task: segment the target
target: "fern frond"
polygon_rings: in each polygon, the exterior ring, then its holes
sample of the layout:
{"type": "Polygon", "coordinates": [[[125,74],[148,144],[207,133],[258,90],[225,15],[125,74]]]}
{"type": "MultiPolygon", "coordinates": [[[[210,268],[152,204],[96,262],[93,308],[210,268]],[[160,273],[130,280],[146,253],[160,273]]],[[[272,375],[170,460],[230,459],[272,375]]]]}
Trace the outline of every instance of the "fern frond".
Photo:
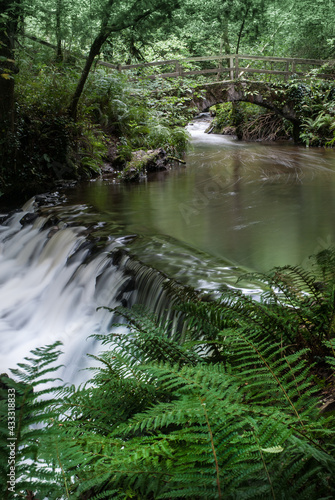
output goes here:
{"type": "MultiPolygon", "coordinates": [[[[139,360],[139,352],[142,360],[159,360],[177,362],[184,364],[190,363],[194,364],[200,359],[195,353],[181,345],[169,336],[169,325],[165,323],[162,325],[156,316],[144,310],[142,306],[134,306],[131,310],[123,307],[118,307],[112,310],[127,321],[127,327],[129,332],[128,336],[115,334],[105,335],[92,335],[97,339],[101,341],[103,345],[113,343],[119,344],[123,350],[128,350],[132,349],[133,356],[136,351],[139,360]]],[[[113,324],[113,326],[120,326],[120,324],[113,324]]]]}
{"type": "MultiPolygon", "coordinates": [[[[319,412],[320,395],[313,373],[326,358],[334,367],[334,287],[330,282],[319,288],[315,277],[297,268],[288,266],[275,270],[263,280],[265,291],[260,302],[245,296],[239,290],[226,290],[217,302],[205,296],[180,300],[178,309],[185,319],[182,336],[170,336],[170,329],[151,314],[137,308],[132,311],[122,308],[112,310],[126,321],[128,333],[114,332],[104,337],[95,335],[108,349],[93,358],[97,363],[90,383],[78,388],[61,388],[58,401],[52,401],[49,408],[42,403],[47,392],[40,384],[49,378],[53,366],[30,359],[16,373],[32,385],[17,386],[21,396],[32,401],[30,422],[45,422],[42,430],[22,425],[21,441],[26,443],[24,456],[34,461],[29,474],[23,468],[21,477],[27,486],[34,476],[39,478],[40,491],[49,498],[102,498],[173,499],[275,499],[317,500],[335,497],[335,431],[333,419],[319,412]],[[49,411],[50,418],[43,421],[41,413],[49,411]],[[50,486],[51,476],[57,482],[53,490],[50,486]]],[[[0,413],[6,411],[1,402],[0,413]]],[[[50,354],[40,353],[42,358],[50,354]]]]}
{"type": "Polygon", "coordinates": [[[0,469],[2,494],[5,499],[7,487],[8,443],[13,444],[13,450],[15,457],[15,473],[17,480],[15,488],[17,494],[23,494],[27,490],[38,490],[47,494],[49,493],[55,477],[46,469],[44,461],[40,459],[41,442],[48,437],[47,424],[58,416],[55,408],[58,404],[57,399],[50,397],[60,389],[54,384],[60,379],[50,377],[59,367],[54,365],[61,353],[59,349],[60,341],[55,344],[36,349],[32,353],[32,357],[25,358],[26,362],[19,365],[21,369],[11,369],[12,373],[16,379],[3,376],[1,380],[1,419],[7,421],[7,414],[14,415],[11,421],[14,425],[2,426],[0,433],[0,448],[2,457],[7,455],[7,459],[1,462],[0,469]],[[14,395],[15,407],[10,414],[7,406],[8,394],[14,395]],[[45,387],[45,383],[51,383],[55,386],[45,387]],[[27,462],[33,461],[27,470],[27,462]]]}

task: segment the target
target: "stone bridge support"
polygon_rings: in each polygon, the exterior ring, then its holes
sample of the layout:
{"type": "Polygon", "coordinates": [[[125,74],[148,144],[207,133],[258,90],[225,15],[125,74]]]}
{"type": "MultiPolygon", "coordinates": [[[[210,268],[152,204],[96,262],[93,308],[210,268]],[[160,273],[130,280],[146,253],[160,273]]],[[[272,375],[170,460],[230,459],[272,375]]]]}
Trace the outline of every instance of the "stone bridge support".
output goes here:
{"type": "Polygon", "coordinates": [[[257,81],[229,81],[217,82],[209,84],[205,84],[195,88],[192,97],[188,105],[197,107],[200,112],[208,110],[213,105],[225,102],[248,102],[265,108],[270,110],[292,122],[293,126],[293,137],[295,142],[299,142],[300,122],[294,108],[295,102],[287,97],[287,93],[283,87],[279,85],[257,81]]]}

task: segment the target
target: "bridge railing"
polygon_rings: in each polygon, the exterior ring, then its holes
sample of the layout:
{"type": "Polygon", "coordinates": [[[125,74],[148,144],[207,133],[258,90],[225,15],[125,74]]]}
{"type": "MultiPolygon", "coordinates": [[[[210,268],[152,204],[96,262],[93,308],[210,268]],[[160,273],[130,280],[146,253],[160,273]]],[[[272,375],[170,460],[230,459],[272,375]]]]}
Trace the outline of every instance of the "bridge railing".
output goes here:
{"type": "MultiPolygon", "coordinates": [[[[241,77],[246,74],[261,75],[267,75],[266,79],[271,79],[273,75],[274,77],[287,80],[292,74],[302,77],[312,69],[319,68],[329,61],[322,60],[278,57],[258,56],[239,54],[227,54],[218,56],[208,56],[168,60],[145,63],[125,65],[115,65],[102,61],[98,61],[101,65],[122,71],[132,71],[152,79],[159,77],[164,78],[187,77],[201,75],[215,75],[217,79],[228,79],[232,80],[241,77]],[[160,68],[164,68],[157,71],[150,74],[150,70],[155,70],[160,68]]],[[[323,78],[329,77],[331,75],[322,72],[319,76],[323,78]]]]}

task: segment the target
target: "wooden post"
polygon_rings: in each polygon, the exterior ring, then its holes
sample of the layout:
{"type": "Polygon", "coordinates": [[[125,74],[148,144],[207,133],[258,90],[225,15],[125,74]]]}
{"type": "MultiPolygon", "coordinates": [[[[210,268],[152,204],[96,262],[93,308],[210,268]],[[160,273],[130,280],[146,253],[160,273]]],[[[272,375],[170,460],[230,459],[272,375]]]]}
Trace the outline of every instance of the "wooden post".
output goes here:
{"type": "Polygon", "coordinates": [[[231,57],[229,59],[229,76],[230,80],[233,80],[234,78],[234,59],[235,58],[231,57]]]}
{"type": "Polygon", "coordinates": [[[182,69],[182,67],[179,61],[176,61],[175,67],[176,71],[176,75],[177,77],[181,77],[183,72],[182,69]]]}
{"type": "Polygon", "coordinates": [[[294,59],[292,62],[292,73],[294,74],[296,70],[296,62],[294,59]]]}
{"type": "Polygon", "coordinates": [[[289,80],[288,79],[289,73],[289,61],[286,61],[285,67],[285,71],[288,73],[285,75],[285,81],[289,80]]]}
{"type": "Polygon", "coordinates": [[[221,76],[223,67],[222,64],[222,60],[219,60],[218,71],[217,76],[217,80],[219,81],[221,76]]]}

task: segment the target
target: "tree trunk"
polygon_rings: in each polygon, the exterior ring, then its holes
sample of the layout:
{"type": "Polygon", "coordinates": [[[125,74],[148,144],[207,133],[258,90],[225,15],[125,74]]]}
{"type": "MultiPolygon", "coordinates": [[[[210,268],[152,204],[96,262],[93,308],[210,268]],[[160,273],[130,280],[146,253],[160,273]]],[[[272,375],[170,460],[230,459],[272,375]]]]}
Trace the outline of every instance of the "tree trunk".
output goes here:
{"type": "Polygon", "coordinates": [[[14,131],[14,75],[17,71],[14,60],[14,40],[17,29],[18,21],[16,14],[18,13],[18,8],[15,9],[11,0],[0,0],[0,11],[8,15],[6,22],[0,24],[0,111],[0,131],[2,137],[6,137],[9,133],[14,131]]]}
{"type": "MultiPolygon", "coordinates": [[[[229,41],[228,28],[228,22],[225,18],[222,24],[222,35],[220,39],[220,57],[223,53],[223,47],[224,49],[224,53],[226,54],[230,54],[231,50],[229,41]]],[[[227,59],[226,60],[226,64],[229,69],[230,62],[229,58],[227,59]]]]}
{"type": "Polygon", "coordinates": [[[62,48],[61,41],[61,18],[62,4],[62,0],[57,0],[56,7],[56,36],[57,42],[56,57],[56,61],[58,62],[62,62],[63,58],[62,48]]]}
{"type": "Polygon", "coordinates": [[[249,13],[250,7],[251,6],[248,6],[245,13],[244,17],[242,21],[238,36],[236,48],[236,54],[240,53],[239,52],[239,48],[243,32],[245,24],[246,19],[249,13]]]}
{"type": "Polygon", "coordinates": [[[150,15],[152,11],[151,10],[147,10],[134,17],[132,15],[131,10],[129,10],[129,19],[124,24],[120,22],[120,25],[108,26],[110,18],[112,6],[113,6],[114,0],[109,0],[106,7],[105,16],[101,24],[100,31],[92,45],[84,67],[77,86],[71,100],[68,110],[69,117],[76,121],[78,108],[78,103],[81,96],[95,58],[99,54],[104,43],[105,43],[112,32],[118,32],[128,28],[132,27],[137,23],[150,15]]]}
{"type": "Polygon", "coordinates": [[[111,33],[112,29],[108,29],[108,24],[110,17],[111,10],[114,2],[114,0],[109,0],[106,6],[106,10],[104,19],[102,21],[99,33],[93,42],[88,56],[77,86],[73,95],[68,109],[68,113],[71,119],[75,121],[77,120],[78,103],[81,96],[92,66],[95,58],[100,52],[103,45],[111,33]]]}
{"type": "Polygon", "coordinates": [[[81,96],[87,79],[91,68],[95,58],[100,52],[102,46],[105,42],[109,34],[104,34],[100,32],[98,36],[95,39],[92,45],[84,67],[78,83],[72,98],[68,110],[68,114],[75,122],[77,118],[78,103],[81,96]]]}
{"type": "Polygon", "coordinates": [[[227,19],[224,19],[222,29],[221,48],[223,43],[224,49],[226,54],[230,54],[231,53],[231,49],[229,40],[228,21],[227,19]]]}

